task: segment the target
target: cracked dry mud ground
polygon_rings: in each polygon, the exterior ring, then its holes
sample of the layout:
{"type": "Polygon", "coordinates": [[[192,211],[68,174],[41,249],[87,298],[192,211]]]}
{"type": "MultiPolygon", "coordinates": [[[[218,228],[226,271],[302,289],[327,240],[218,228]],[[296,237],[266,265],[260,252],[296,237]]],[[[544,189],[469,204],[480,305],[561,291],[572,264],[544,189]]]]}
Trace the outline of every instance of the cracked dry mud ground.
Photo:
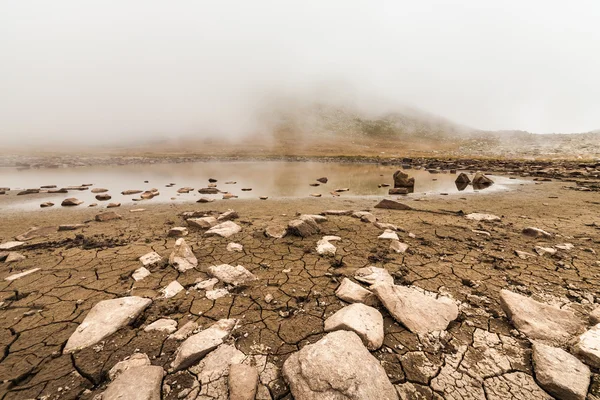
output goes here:
{"type": "MultiPolygon", "coordinates": [[[[237,318],[240,322],[231,339],[245,355],[255,355],[261,369],[261,381],[273,398],[292,398],[279,370],[288,355],[324,336],[323,320],[345,305],[334,294],[339,282],[359,268],[372,265],[386,268],[399,284],[410,284],[437,293],[448,293],[461,303],[459,316],[444,334],[416,336],[394,321],[383,307],[378,307],[384,316],[385,332],[384,347],[371,353],[381,362],[392,382],[402,390],[422,393],[424,399],[522,399],[545,398],[533,379],[530,343],[512,327],[499,305],[499,290],[507,288],[556,305],[566,305],[586,316],[600,299],[600,266],[595,252],[600,251],[600,209],[598,193],[566,190],[572,183],[547,182],[522,186],[513,192],[429,198],[425,201],[404,201],[423,212],[373,209],[380,198],[333,198],[255,201],[229,200],[206,204],[143,205],[145,212],[130,214],[128,206],[117,209],[124,219],[100,223],[92,220],[98,210],[85,208],[46,210],[42,212],[1,214],[0,242],[8,241],[30,228],[89,221],[82,230],[51,233],[48,237],[33,239],[18,251],[28,258],[11,264],[0,263],[0,399],[48,398],[53,399],[92,398],[106,389],[108,369],[135,352],[147,353],[152,363],[167,370],[179,343],[161,332],[145,332],[142,327],[162,317],[176,319],[179,327],[192,320],[205,328],[221,318],[237,318]],[[61,354],[65,343],[93,305],[102,300],[131,295],[149,297],[154,300],[133,325],[121,329],[97,345],[71,354],[61,354]],[[228,239],[202,236],[202,231],[191,228],[186,240],[199,260],[198,268],[181,273],[166,264],[176,239],[166,237],[170,226],[186,226],[179,214],[184,211],[209,210],[225,211],[230,208],[237,210],[242,231],[228,239]],[[371,210],[381,221],[401,226],[400,240],[410,245],[406,254],[390,253],[388,241],[376,239],[383,230],[349,216],[331,216],[320,225],[321,233],[305,239],[291,236],[274,240],[263,236],[265,226],[279,222],[285,226],[298,212],[313,214],[329,209],[371,210]],[[260,279],[214,301],[205,298],[204,292],[190,288],[198,278],[208,278],[207,267],[225,263],[244,266],[260,279]],[[152,274],[138,283],[130,276],[141,264],[137,258],[153,250],[163,256],[163,263],[149,268],[152,274]],[[514,250],[532,252],[535,245],[553,245],[572,242],[573,250],[520,259],[514,250]],[[314,246],[323,235],[340,235],[335,258],[318,256],[314,246]],[[476,222],[446,211],[487,212],[503,217],[500,222],[476,222]],[[532,225],[557,234],[552,239],[534,239],[521,235],[522,228],[532,225]],[[176,278],[186,289],[171,299],[160,298],[159,290],[176,278]],[[33,268],[41,270],[11,282],[3,280],[10,274],[33,268]],[[229,241],[244,245],[242,253],[226,251],[229,241]],[[275,299],[268,304],[264,299],[268,293],[275,299]],[[488,231],[490,236],[472,231],[488,231]]],[[[163,399],[175,399],[195,382],[191,374],[187,371],[166,375],[163,381],[163,399]]],[[[588,397],[600,395],[600,375],[594,369],[588,397]]]]}

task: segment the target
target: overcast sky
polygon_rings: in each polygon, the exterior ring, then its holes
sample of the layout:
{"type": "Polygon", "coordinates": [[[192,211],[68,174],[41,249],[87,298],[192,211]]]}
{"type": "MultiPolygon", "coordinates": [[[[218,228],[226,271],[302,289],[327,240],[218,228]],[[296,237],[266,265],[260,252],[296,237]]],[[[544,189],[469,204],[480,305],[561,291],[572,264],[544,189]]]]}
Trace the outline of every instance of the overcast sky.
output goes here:
{"type": "Polygon", "coordinates": [[[250,127],[256,107],[271,95],[300,96],[328,91],[338,96],[358,100],[385,111],[403,103],[479,129],[520,129],[535,132],[578,132],[600,129],[600,1],[507,0],[403,1],[301,0],[246,1],[62,0],[4,0],[0,2],[0,136],[6,141],[72,137],[104,139],[211,132],[240,133],[250,127]]]}

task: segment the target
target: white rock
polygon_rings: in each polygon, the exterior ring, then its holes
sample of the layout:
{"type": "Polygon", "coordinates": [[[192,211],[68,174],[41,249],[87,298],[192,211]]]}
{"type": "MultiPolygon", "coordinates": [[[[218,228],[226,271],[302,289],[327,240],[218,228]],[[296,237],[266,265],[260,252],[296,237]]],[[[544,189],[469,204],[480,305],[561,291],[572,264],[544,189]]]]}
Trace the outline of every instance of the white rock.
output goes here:
{"type": "Polygon", "coordinates": [[[99,342],[114,333],[121,328],[133,322],[152,302],[150,299],[135,296],[125,297],[100,301],[91,309],[85,318],[68,340],[63,351],[64,355],[93,345],[99,342]]]}
{"type": "Polygon", "coordinates": [[[149,270],[144,267],[141,267],[134,271],[133,275],[132,273],[132,278],[136,281],[138,281],[143,280],[143,279],[151,274],[149,270]]]}
{"type": "Polygon", "coordinates": [[[338,241],[342,239],[337,236],[325,236],[317,242],[316,252],[320,255],[331,256],[335,255],[337,249],[330,241],[338,241]]]}
{"type": "Polygon", "coordinates": [[[549,346],[539,343],[533,343],[533,355],[532,359],[534,367],[535,377],[540,386],[546,391],[555,397],[562,400],[585,400],[587,394],[591,376],[589,368],[575,357],[562,349],[549,346]]]}
{"type": "Polygon", "coordinates": [[[372,286],[371,289],[385,307],[395,319],[409,329],[412,333],[426,333],[436,331],[444,331],[450,322],[454,320],[458,317],[458,306],[449,298],[444,296],[434,297],[412,288],[383,283],[372,286]]]}
{"type": "Polygon", "coordinates": [[[231,364],[229,372],[229,400],[254,400],[256,396],[259,377],[257,369],[251,366],[242,364],[231,364]]]}
{"type": "Polygon", "coordinates": [[[170,265],[174,266],[178,271],[183,272],[195,268],[198,264],[197,258],[196,258],[191,249],[182,237],[175,242],[174,249],[169,258],[170,265]]]}
{"type": "Polygon", "coordinates": [[[170,334],[177,330],[177,321],[170,319],[160,319],[155,321],[144,328],[144,332],[157,331],[166,332],[170,334]]]}
{"type": "Polygon", "coordinates": [[[201,278],[194,283],[196,283],[194,287],[195,289],[200,290],[212,290],[215,285],[219,282],[219,280],[215,278],[205,279],[207,280],[201,280],[201,278]]]}
{"type": "Polygon", "coordinates": [[[582,332],[584,328],[583,323],[570,311],[561,309],[545,304],[536,301],[528,297],[506,290],[501,290],[500,295],[500,299],[501,307],[510,319],[515,327],[530,339],[547,341],[551,343],[561,344],[567,342],[574,336],[582,332]]]}
{"type": "Polygon", "coordinates": [[[227,221],[220,224],[214,226],[204,233],[205,236],[219,236],[227,238],[241,231],[241,227],[235,223],[231,221],[227,221]]]}
{"type": "Polygon", "coordinates": [[[399,239],[398,235],[393,230],[387,229],[377,238],[380,239],[391,240],[398,241],[399,239]]]}
{"type": "Polygon", "coordinates": [[[349,210],[327,210],[321,213],[324,215],[344,216],[347,216],[353,214],[353,211],[349,210]]]}
{"type": "Polygon", "coordinates": [[[302,214],[304,215],[300,215],[299,219],[303,220],[307,219],[311,219],[315,222],[318,223],[322,223],[328,221],[328,218],[324,216],[320,215],[308,214],[302,214]]]}
{"type": "Polygon", "coordinates": [[[189,233],[186,227],[174,227],[169,230],[168,235],[170,237],[178,237],[187,236],[189,233]]]}
{"type": "Polygon", "coordinates": [[[162,260],[162,258],[158,253],[154,252],[150,252],[140,257],[139,259],[142,263],[144,267],[156,264],[162,260]]]}
{"type": "Polygon", "coordinates": [[[375,305],[379,302],[376,297],[373,293],[359,285],[353,282],[349,278],[344,278],[335,293],[337,297],[344,301],[351,303],[363,303],[369,305],[375,305]]]}
{"type": "Polygon", "coordinates": [[[177,281],[173,281],[160,291],[162,292],[164,298],[171,298],[173,297],[183,290],[184,290],[184,287],[177,281]]]}
{"type": "Polygon", "coordinates": [[[361,339],[366,347],[372,351],[380,348],[383,343],[384,337],[384,333],[383,318],[380,312],[374,308],[368,306],[361,303],[355,303],[343,308],[325,320],[324,327],[326,332],[341,330],[346,330],[355,332],[361,339]]]}
{"type": "Polygon", "coordinates": [[[210,300],[215,300],[219,298],[223,297],[229,294],[228,290],[224,288],[220,288],[222,289],[207,290],[205,294],[206,298],[210,300]]]}
{"type": "Polygon", "coordinates": [[[401,242],[398,240],[392,240],[390,244],[390,249],[397,253],[405,253],[409,246],[408,244],[401,242]]]}
{"type": "Polygon", "coordinates": [[[212,266],[208,268],[208,272],[213,276],[223,282],[229,284],[236,285],[242,285],[257,280],[258,278],[245,268],[243,266],[239,265],[235,267],[227,264],[224,264],[216,266],[212,266]]]}
{"type": "Polygon", "coordinates": [[[231,345],[223,344],[209,354],[196,365],[190,368],[190,371],[197,376],[200,383],[200,392],[197,399],[229,399],[229,394],[228,377],[231,365],[240,364],[246,358],[244,354],[231,345]]]}
{"type": "Polygon", "coordinates": [[[228,221],[239,218],[239,216],[237,212],[232,209],[229,209],[229,210],[219,215],[218,220],[218,221],[225,222],[223,221],[228,221]]]}
{"type": "Polygon", "coordinates": [[[316,343],[304,346],[301,350],[291,355],[285,362],[282,370],[284,378],[288,383],[294,399],[299,400],[307,400],[328,399],[332,400],[359,399],[398,400],[398,396],[379,361],[371,355],[354,332],[342,331],[336,331],[328,334],[316,343]]]}
{"type": "Polygon", "coordinates": [[[216,225],[217,225],[217,219],[214,217],[212,217],[208,216],[210,217],[192,218],[186,220],[188,226],[203,229],[209,229],[216,225]]]}
{"type": "Polygon", "coordinates": [[[228,337],[236,324],[236,319],[222,319],[208,328],[186,339],[177,350],[174,360],[171,365],[174,371],[187,368],[197,363],[200,359],[223,343],[228,337]]]}
{"type": "Polygon", "coordinates": [[[182,340],[186,339],[188,337],[198,328],[198,324],[197,323],[193,321],[189,321],[173,334],[169,335],[168,339],[182,340]]]}
{"type": "Polygon", "coordinates": [[[266,237],[278,239],[285,237],[287,233],[287,229],[285,227],[277,225],[271,225],[266,227],[264,233],[266,237]]]}
{"type": "Polygon", "coordinates": [[[581,335],[578,342],[575,346],[575,353],[581,357],[587,364],[595,368],[600,368],[600,324],[597,324],[581,335]]]}
{"type": "Polygon", "coordinates": [[[230,242],[227,246],[227,251],[232,252],[243,252],[243,247],[241,244],[230,242]]]}
{"type": "Polygon", "coordinates": [[[390,230],[397,231],[399,230],[397,226],[389,223],[385,223],[376,221],[373,225],[380,229],[386,230],[390,230]]]}
{"type": "Polygon", "coordinates": [[[558,251],[557,250],[551,247],[549,247],[535,246],[534,249],[537,254],[541,256],[542,256],[547,253],[548,254],[552,255],[556,253],[558,251]]]}
{"type": "Polygon", "coordinates": [[[27,258],[23,255],[17,252],[9,252],[5,260],[5,263],[9,263],[21,261],[27,258]]]}
{"type": "Polygon", "coordinates": [[[102,400],[123,400],[127,399],[134,400],[161,400],[161,389],[164,372],[161,366],[142,366],[130,368],[118,375],[116,379],[109,384],[107,388],[102,394],[102,400]]]}
{"type": "Polygon", "coordinates": [[[497,216],[492,214],[478,213],[472,213],[467,215],[466,214],[465,218],[476,221],[489,221],[487,222],[494,221],[499,221],[502,219],[501,218],[497,216]]]}
{"type": "Polygon", "coordinates": [[[526,236],[532,237],[536,237],[551,238],[552,234],[543,230],[539,228],[533,227],[528,227],[523,229],[522,233],[526,236]]]}
{"type": "Polygon", "coordinates": [[[142,353],[135,353],[127,359],[119,362],[112,367],[109,371],[108,374],[110,380],[114,380],[119,374],[131,368],[135,367],[146,366],[150,366],[151,364],[150,360],[146,354],[142,353]]]}
{"type": "Polygon", "coordinates": [[[567,243],[563,244],[555,245],[556,248],[562,250],[568,251],[573,249],[574,247],[574,245],[570,243],[567,243]]]}
{"type": "Polygon", "coordinates": [[[20,273],[14,274],[11,275],[5,278],[6,281],[12,281],[21,278],[37,271],[41,269],[39,268],[33,268],[35,269],[30,269],[20,273]]]}
{"type": "Polygon", "coordinates": [[[12,242],[7,242],[0,244],[0,250],[10,250],[15,249],[21,247],[24,243],[25,242],[15,241],[10,241],[12,242]]]}
{"type": "Polygon", "coordinates": [[[358,269],[355,273],[355,279],[361,282],[371,285],[378,283],[382,283],[393,284],[394,280],[393,278],[386,269],[371,266],[358,269]]]}

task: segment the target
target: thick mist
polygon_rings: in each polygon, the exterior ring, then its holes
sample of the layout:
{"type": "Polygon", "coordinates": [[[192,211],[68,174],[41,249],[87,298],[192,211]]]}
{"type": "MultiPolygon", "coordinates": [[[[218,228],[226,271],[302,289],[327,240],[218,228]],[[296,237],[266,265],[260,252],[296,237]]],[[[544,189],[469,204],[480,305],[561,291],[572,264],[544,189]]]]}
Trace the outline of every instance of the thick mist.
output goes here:
{"type": "Polygon", "coordinates": [[[413,107],[473,128],[488,130],[526,130],[538,133],[561,132],[584,132],[600,128],[600,26],[600,3],[594,0],[569,3],[542,0],[490,2],[472,0],[407,2],[391,1],[175,1],[78,1],[63,0],[47,1],[9,0],[0,2],[0,136],[4,145],[131,144],[157,138],[204,137],[214,136],[235,138],[268,130],[270,109],[302,107],[315,102],[337,104],[374,115],[413,107]]]}

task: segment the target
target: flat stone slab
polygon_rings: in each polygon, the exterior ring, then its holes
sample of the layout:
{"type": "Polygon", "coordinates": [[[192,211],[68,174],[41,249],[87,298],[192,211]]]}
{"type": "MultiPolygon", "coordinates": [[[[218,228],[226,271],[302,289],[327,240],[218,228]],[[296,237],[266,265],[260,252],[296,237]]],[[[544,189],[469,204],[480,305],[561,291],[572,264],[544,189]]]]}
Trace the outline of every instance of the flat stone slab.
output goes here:
{"type": "Polygon", "coordinates": [[[183,340],[192,335],[195,330],[199,328],[197,323],[193,321],[189,321],[180,328],[175,332],[168,337],[169,339],[182,340],[183,340]]]}
{"type": "Polygon", "coordinates": [[[139,281],[152,274],[151,273],[148,269],[144,268],[146,267],[141,267],[134,271],[133,275],[132,273],[132,277],[135,281],[139,281]]]}
{"type": "Polygon", "coordinates": [[[12,242],[7,242],[0,244],[0,250],[9,250],[16,249],[20,247],[25,243],[21,241],[10,241],[12,242]]]}
{"type": "Polygon", "coordinates": [[[89,312],[85,318],[68,340],[63,352],[65,354],[73,352],[93,345],[99,342],[135,320],[153,301],[149,299],[135,296],[99,301],[89,312]]]}
{"type": "Polygon", "coordinates": [[[229,377],[228,381],[229,385],[229,400],[254,400],[256,396],[259,377],[257,369],[249,365],[239,364],[231,364],[229,371],[229,377]]]}
{"type": "Polygon", "coordinates": [[[163,297],[166,298],[171,298],[175,296],[180,292],[184,290],[184,288],[179,282],[175,280],[170,283],[164,288],[160,291],[163,293],[163,297]]]}
{"type": "Polygon", "coordinates": [[[183,272],[194,268],[198,265],[198,261],[191,249],[187,244],[183,238],[179,238],[175,243],[173,252],[170,255],[169,260],[169,264],[176,268],[178,271],[183,272]]]}
{"type": "Polygon", "coordinates": [[[414,333],[425,333],[446,330],[449,323],[458,317],[458,307],[450,298],[442,296],[436,298],[426,294],[417,289],[385,283],[374,285],[371,289],[394,318],[414,333]]]}
{"type": "Polygon", "coordinates": [[[399,239],[397,233],[392,230],[388,229],[386,229],[379,237],[378,235],[378,239],[391,240],[398,241],[399,239]]]}
{"type": "Polygon", "coordinates": [[[190,372],[196,375],[200,384],[200,392],[197,399],[229,399],[229,391],[228,378],[231,366],[242,363],[246,357],[243,353],[231,345],[223,344],[211,352],[196,365],[190,368],[190,372]]]}
{"type": "Polygon", "coordinates": [[[146,354],[142,353],[135,353],[126,359],[117,363],[109,370],[108,375],[110,380],[114,380],[117,376],[126,370],[130,368],[144,366],[150,366],[151,364],[150,360],[146,354]]]}
{"type": "Polygon", "coordinates": [[[589,365],[596,368],[600,368],[600,324],[597,324],[580,336],[578,342],[575,346],[575,352],[589,365]]]}
{"type": "Polygon", "coordinates": [[[401,210],[411,210],[413,209],[409,206],[399,202],[387,199],[386,198],[373,207],[382,209],[401,210]]]}
{"type": "Polygon", "coordinates": [[[568,342],[571,338],[580,334],[584,329],[583,323],[570,311],[557,308],[553,306],[538,302],[528,297],[503,289],[500,293],[500,299],[501,307],[510,319],[515,327],[530,339],[535,340],[543,340],[551,343],[560,344],[568,342]]]}
{"type": "Polygon", "coordinates": [[[163,318],[153,322],[144,328],[144,331],[147,332],[155,331],[166,332],[170,334],[175,332],[177,329],[177,321],[171,319],[167,319],[163,318]]]}
{"type": "Polygon", "coordinates": [[[337,331],[328,334],[316,343],[304,346],[301,350],[291,355],[285,362],[282,370],[283,376],[289,386],[295,400],[308,400],[329,399],[333,400],[360,399],[397,400],[398,396],[385,371],[378,360],[371,355],[358,336],[354,332],[344,331],[337,331]]]}
{"type": "Polygon", "coordinates": [[[241,227],[235,223],[231,221],[226,221],[214,226],[204,233],[205,236],[219,236],[227,238],[241,231],[241,227]]]}
{"type": "Polygon", "coordinates": [[[355,273],[354,278],[360,282],[367,283],[365,284],[373,285],[378,283],[393,284],[394,280],[393,278],[386,269],[377,267],[371,266],[358,269],[355,273]]]}
{"type": "Polygon", "coordinates": [[[31,269],[15,274],[13,274],[5,278],[6,281],[12,281],[23,277],[38,271],[41,268],[33,268],[35,269],[31,269]]]}
{"type": "Polygon", "coordinates": [[[575,357],[567,352],[559,348],[548,346],[542,343],[534,342],[533,347],[533,354],[532,358],[536,380],[543,389],[555,397],[562,400],[585,400],[590,382],[591,373],[589,368],[575,357]]]}
{"type": "Polygon", "coordinates": [[[175,360],[170,364],[174,371],[187,368],[195,364],[211,351],[215,349],[225,341],[235,326],[237,321],[234,319],[222,319],[208,328],[187,338],[176,351],[175,360]]]}
{"type": "Polygon", "coordinates": [[[480,222],[484,221],[486,222],[501,221],[501,218],[497,216],[492,214],[480,213],[470,213],[465,216],[465,218],[471,220],[480,222]]]}
{"type": "Polygon", "coordinates": [[[207,217],[195,218],[191,218],[186,220],[188,226],[197,228],[202,229],[209,229],[216,225],[217,225],[217,219],[214,217],[209,216],[207,217]]]}
{"type": "Polygon", "coordinates": [[[102,394],[102,400],[160,400],[162,383],[164,372],[163,368],[159,366],[142,366],[130,368],[118,375],[116,379],[109,384],[107,388],[102,394]]]}
{"type": "Polygon", "coordinates": [[[380,302],[373,293],[359,285],[353,282],[349,278],[344,278],[338,288],[337,288],[335,293],[337,297],[344,301],[351,303],[361,303],[372,306],[380,302]]]}
{"type": "Polygon", "coordinates": [[[325,320],[324,327],[326,332],[342,330],[353,331],[360,337],[367,349],[372,351],[376,350],[382,346],[384,338],[384,333],[383,318],[380,312],[374,308],[361,303],[355,303],[341,309],[325,320]]]}
{"type": "Polygon", "coordinates": [[[208,267],[208,273],[221,281],[225,283],[231,284],[235,286],[241,285],[249,283],[258,279],[257,277],[241,265],[234,267],[230,265],[226,264],[221,265],[208,267]]]}
{"type": "Polygon", "coordinates": [[[162,258],[158,253],[154,252],[150,252],[140,257],[139,259],[142,263],[144,267],[152,265],[159,263],[162,259],[162,258]]]}
{"type": "Polygon", "coordinates": [[[408,244],[401,242],[398,240],[392,240],[390,243],[390,249],[399,254],[404,253],[408,250],[409,246],[408,244]]]}
{"type": "Polygon", "coordinates": [[[319,232],[320,230],[317,224],[314,220],[309,218],[303,219],[297,219],[290,221],[288,225],[287,232],[293,235],[305,238],[313,235],[319,232]]]}

